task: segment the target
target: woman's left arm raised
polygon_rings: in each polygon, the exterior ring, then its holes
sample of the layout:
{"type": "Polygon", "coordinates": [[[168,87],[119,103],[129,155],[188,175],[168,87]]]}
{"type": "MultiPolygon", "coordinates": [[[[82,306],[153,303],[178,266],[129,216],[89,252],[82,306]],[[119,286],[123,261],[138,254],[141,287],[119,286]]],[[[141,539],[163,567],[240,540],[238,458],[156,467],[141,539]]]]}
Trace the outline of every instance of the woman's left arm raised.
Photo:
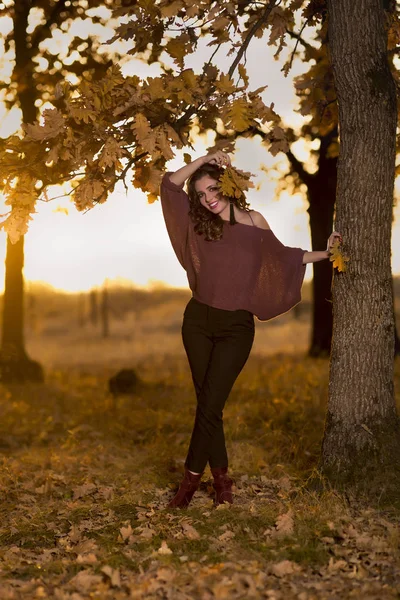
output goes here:
{"type": "Polygon", "coordinates": [[[305,252],[303,258],[303,264],[314,263],[329,258],[330,251],[337,240],[342,241],[342,237],[340,233],[334,231],[330,236],[328,240],[327,246],[327,250],[323,251],[317,251],[305,252]]]}

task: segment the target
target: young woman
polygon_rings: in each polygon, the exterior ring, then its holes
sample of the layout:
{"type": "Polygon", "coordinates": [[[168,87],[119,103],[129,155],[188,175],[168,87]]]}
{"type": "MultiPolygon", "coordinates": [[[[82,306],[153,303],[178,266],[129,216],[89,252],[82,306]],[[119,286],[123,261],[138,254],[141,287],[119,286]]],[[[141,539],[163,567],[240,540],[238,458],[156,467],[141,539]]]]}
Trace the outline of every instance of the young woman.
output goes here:
{"type": "Polygon", "coordinates": [[[340,235],[334,232],[329,238],[327,250],[310,252],[285,246],[274,236],[266,220],[260,213],[250,210],[245,198],[235,199],[224,197],[220,192],[218,180],[230,162],[229,156],[221,151],[201,157],[173,173],[166,173],[161,183],[161,202],[168,233],[177,258],[187,273],[189,285],[193,295],[185,309],[182,328],[183,343],[187,354],[197,398],[196,417],[186,460],[184,477],[176,494],[168,504],[170,508],[188,506],[198,485],[208,462],[214,479],[215,505],[225,502],[232,503],[232,481],[228,474],[228,459],[225,444],[223,424],[223,409],[232,387],[248,358],[254,340],[254,315],[260,320],[268,320],[289,310],[301,300],[301,290],[306,264],[329,258],[329,249],[340,235]],[[187,195],[182,186],[187,179],[187,195]]]}

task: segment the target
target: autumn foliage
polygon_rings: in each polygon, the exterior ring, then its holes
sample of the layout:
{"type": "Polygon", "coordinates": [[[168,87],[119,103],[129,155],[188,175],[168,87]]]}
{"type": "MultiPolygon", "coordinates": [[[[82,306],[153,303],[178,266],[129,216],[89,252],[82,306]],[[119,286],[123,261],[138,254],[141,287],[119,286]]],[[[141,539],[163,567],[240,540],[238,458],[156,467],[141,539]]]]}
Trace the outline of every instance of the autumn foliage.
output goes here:
{"type": "Polygon", "coordinates": [[[117,6],[113,14],[119,22],[113,40],[128,40],[131,54],[151,62],[159,60],[163,66],[163,73],[157,77],[124,76],[116,64],[101,79],[89,78],[76,88],[66,81],[58,83],[56,95],[57,107],[44,110],[40,123],[25,125],[23,134],[14,136],[3,143],[0,154],[3,167],[2,184],[10,209],[2,225],[13,240],[25,232],[39,198],[46,198],[47,190],[52,184],[68,182],[71,196],[78,210],[86,210],[106,200],[118,181],[130,179],[134,186],[146,191],[150,202],[156,198],[165,163],[173,157],[176,150],[191,146],[191,132],[194,125],[201,131],[220,128],[242,132],[255,125],[268,131],[267,145],[274,154],[288,147],[273,106],[266,106],[262,99],[263,88],[251,91],[243,59],[245,50],[254,35],[260,36],[269,30],[269,44],[277,46],[277,54],[285,44],[285,28],[293,22],[293,11],[301,8],[303,1],[293,0],[279,6],[272,0],[261,10],[249,5],[231,2],[189,2],[164,0],[153,2],[143,0],[123,7],[117,6]],[[204,38],[208,42],[209,56],[198,74],[191,68],[185,68],[185,59],[197,51],[204,38]],[[230,69],[220,70],[214,57],[223,44],[233,58],[230,69]]]}

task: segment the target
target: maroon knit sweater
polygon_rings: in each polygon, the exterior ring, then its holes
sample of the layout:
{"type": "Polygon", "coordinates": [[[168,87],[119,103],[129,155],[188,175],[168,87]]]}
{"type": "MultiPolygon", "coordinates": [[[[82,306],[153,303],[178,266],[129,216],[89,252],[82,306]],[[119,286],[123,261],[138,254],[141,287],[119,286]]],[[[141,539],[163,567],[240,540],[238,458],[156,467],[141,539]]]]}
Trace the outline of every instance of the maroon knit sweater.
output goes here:
{"type": "Polygon", "coordinates": [[[275,236],[272,231],[241,223],[230,225],[228,221],[224,226],[222,240],[208,241],[194,231],[194,224],[189,216],[189,199],[182,187],[171,182],[169,178],[170,173],[166,173],[161,183],[161,200],[163,213],[167,229],[173,248],[180,263],[186,271],[190,288],[196,300],[213,307],[228,310],[246,309],[263,322],[288,311],[301,300],[301,289],[306,267],[302,262],[305,250],[284,246],[275,236]]]}

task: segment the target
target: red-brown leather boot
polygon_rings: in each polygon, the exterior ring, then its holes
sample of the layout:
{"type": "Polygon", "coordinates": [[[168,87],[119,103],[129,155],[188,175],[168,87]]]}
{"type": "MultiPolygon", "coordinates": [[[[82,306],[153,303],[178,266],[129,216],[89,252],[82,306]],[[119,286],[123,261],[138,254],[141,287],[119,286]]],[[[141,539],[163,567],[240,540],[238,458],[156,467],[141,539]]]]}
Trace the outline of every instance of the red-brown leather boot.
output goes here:
{"type": "Polygon", "coordinates": [[[198,489],[202,475],[203,474],[192,474],[185,466],[185,473],[184,477],[176,494],[171,501],[167,505],[168,508],[184,508],[188,506],[196,490],[198,489]]]}
{"type": "Polygon", "coordinates": [[[211,472],[214,478],[213,486],[215,490],[215,495],[214,504],[217,506],[225,502],[231,504],[233,503],[232,486],[234,482],[227,474],[229,468],[225,467],[226,468],[211,468],[211,472]]]}

